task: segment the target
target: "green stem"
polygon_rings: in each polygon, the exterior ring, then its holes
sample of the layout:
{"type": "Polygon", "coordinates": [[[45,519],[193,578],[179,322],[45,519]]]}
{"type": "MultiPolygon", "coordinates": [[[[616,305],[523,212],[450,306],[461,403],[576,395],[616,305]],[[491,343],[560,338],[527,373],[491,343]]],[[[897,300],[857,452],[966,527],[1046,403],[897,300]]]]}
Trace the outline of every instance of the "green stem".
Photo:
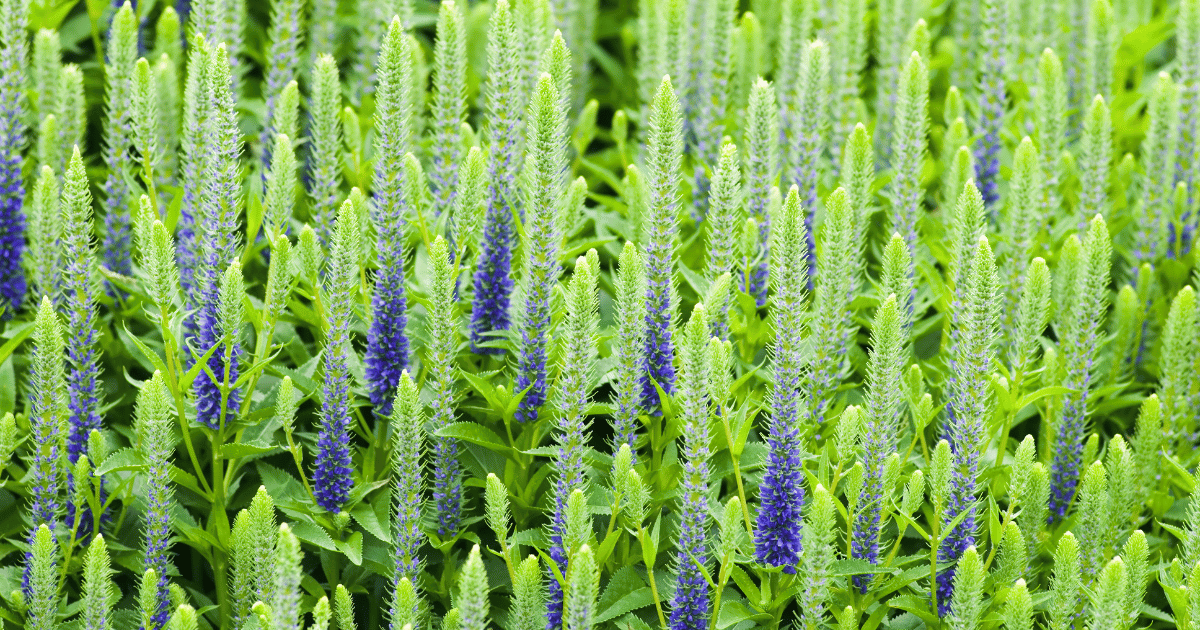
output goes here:
{"type": "Polygon", "coordinates": [[[102,478],[98,477],[94,477],[92,483],[92,497],[96,500],[91,511],[92,515],[92,532],[100,532],[100,527],[102,512],[100,494],[100,490],[102,486],[102,478]]]}
{"type": "Polygon", "coordinates": [[[99,26],[99,19],[90,19],[91,31],[91,36],[95,51],[96,59],[99,68],[104,72],[105,66],[105,50],[102,41],[99,26]]]}
{"type": "MultiPolygon", "coordinates": [[[[772,582],[776,582],[773,592],[773,596],[777,597],[779,593],[783,593],[789,589],[794,578],[792,575],[787,575],[773,574],[772,578],[772,582]]],[[[783,616],[788,606],[794,598],[788,598],[781,603],[772,613],[773,619],[770,627],[775,630],[781,627],[783,616]]]]}
{"type": "Polygon", "coordinates": [[[661,628],[666,628],[667,626],[665,617],[661,603],[660,598],[656,584],[656,580],[653,568],[647,564],[647,569],[648,577],[656,609],[657,614],[661,628]]]}
{"type": "Polygon", "coordinates": [[[940,544],[940,515],[939,511],[935,511],[934,518],[931,523],[930,552],[930,586],[931,610],[936,611],[938,606],[937,597],[937,555],[940,544]]]}
{"type": "Polygon", "coordinates": [[[906,524],[897,522],[898,531],[895,542],[884,563],[884,566],[890,567],[892,562],[897,554],[902,540],[907,528],[906,524]]]}
{"type": "Polygon", "coordinates": [[[183,396],[180,386],[178,373],[182,366],[175,352],[176,344],[169,327],[169,317],[165,306],[160,306],[159,314],[161,334],[164,344],[164,352],[166,356],[167,376],[167,384],[172,393],[176,408],[176,413],[184,443],[194,470],[195,476],[207,494],[211,497],[213,490],[204,475],[192,441],[190,429],[187,423],[187,419],[183,396]]]}
{"type": "Polygon", "coordinates": [[[158,206],[158,202],[155,185],[153,179],[153,172],[151,164],[149,160],[143,160],[143,179],[147,191],[146,193],[151,205],[151,207],[154,212],[154,218],[161,218],[158,206]]]}
{"type": "Polygon", "coordinates": [[[847,518],[846,537],[846,557],[848,558],[852,557],[852,549],[853,529],[855,521],[854,517],[855,515],[848,500],[846,514],[847,518]]]}
{"type": "Polygon", "coordinates": [[[728,567],[730,563],[730,559],[727,554],[722,560],[718,583],[714,597],[712,611],[710,617],[709,630],[715,630],[719,615],[723,591],[728,579],[728,567]]]}
{"type": "Polygon", "coordinates": [[[1013,409],[1006,415],[997,449],[997,454],[994,466],[996,468],[1000,467],[1003,463],[1004,457],[1006,454],[1006,444],[1011,427],[1015,424],[1016,418],[1020,410],[1016,406],[1016,401],[1019,400],[1022,393],[1024,376],[1021,370],[1018,370],[1014,377],[1014,381],[1011,390],[1013,394],[1013,409]]]}
{"type": "MultiPolygon", "coordinates": [[[[264,306],[260,317],[265,324],[257,335],[253,365],[259,364],[270,350],[277,321],[270,315],[268,306],[264,306]]],[[[251,393],[255,391],[262,373],[260,369],[252,375],[245,389],[251,393]]],[[[249,395],[244,397],[240,411],[240,416],[245,417],[249,412],[253,396],[249,395]]]]}
{"type": "MultiPolygon", "coordinates": [[[[992,545],[984,566],[985,571],[989,569],[996,555],[999,545],[992,545]]],[[[1007,510],[1006,510],[1004,518],[1002,522],[1001,531],[1004,529],[1011,520],[1013,515],[1013,505],[1010,504],[1007,510]]]]}
{"type": "Polygon", "coordinates": [[[222,460],[222,444],[221,431],[211,432],[212,446],[213,488],[213,498],[210,516],[210,530],[214,531],[220,544],[214,546],[212,550],[219,616],[223,628],[228,627],[231,616],[231,603],[228,597],[227,581],[228,559],[225,544],[229,535],[229,525],[225,504],[226,500],[225,469],[222,460]]]}
{"type": "Polygon", "coordinates": [[[497,538],[506,567],[509,574],[510,584],[516,584],[515,573],[515,569],[512,562],[511,555],[508,548],[506,539],[507,535],[506,532],[502,535],[498,535],[497,538]]]}
{"type": "Polygon", "coordinates": [[[309,496],[314,495],[303,467],[303,452],[295,442],[291,431],[285,431],[285,436],[288,443],[289,451],[292,455],[303,484],[309,496]]]}
{"type": "Polygon", "coordinates": [[[911,455],[918,441],[919,435],[914,435],[906,452],[902,459],[899,461],[904,462],[908,462],[911,455]]]}
{"type": "Polygon", "coordinates": [[[729,445],[731,459],[734,469],[735,480],[746,529],[748,534],[753,538],[753,525],[748,508],[740,466],[740,454],[735,454],[733,450],[733,441],[731,428],[728,420],[728,416],[722,408],[721,416],[727,444],[729,445]]]}
{"type": "Polygon", "coordinates": [[[81,522],[82,510],[78,508],[75,513],[73,524],[70,531],[70,537],[64,553],[64,559],[59,576],[58,589],[60,593],[64,591],[67,576],[75,548],[78,542],[77,532],[81,522]]]}
{"type": "Polygon", "coordinates": [[[431,240],[428,231],[424,214],[424,209],[421,204],[418,204],[417,210],[418,228],[427,251],[429,251],[431,246],[431,240]]]}

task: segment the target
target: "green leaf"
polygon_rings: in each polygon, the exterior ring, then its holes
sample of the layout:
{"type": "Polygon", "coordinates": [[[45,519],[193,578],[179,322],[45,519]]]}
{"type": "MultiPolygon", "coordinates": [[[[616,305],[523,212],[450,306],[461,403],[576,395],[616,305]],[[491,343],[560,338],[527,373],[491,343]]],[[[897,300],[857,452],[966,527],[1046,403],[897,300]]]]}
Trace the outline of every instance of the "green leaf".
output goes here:
{"type": "Polygon", "coordinates": [[[874,565],[866,560],[858,558],[849,558],[836,561],[830,568],[830,574],[840,576],[865,575],[870,574],[895,573],[894,569],[874,565]]]}
{"type": "Polygon", "coordinates": [[[220,347],[224,345],[223,343],[217,343],[212,346],[201,356],[194,358],[194,365],[180,378],[179,385],[180,390],[183,391],[190,389],[192,383],[201,371],[207,368],[207,363],[215,351],[220,347]]]}
{"type": "Polygon", "coordinates": [[[516,533],[510,537],[508,542],[510,549],[518,545],[522,545],[534,547],[540,547],[545,546],[546,542],[544,531],[539,528],[531,528],[516,533]]]}
{"type": "Polygon", "coordinates": [[[310,499],[307,492],[294,475],[264,463],[260,462],[257,467],[262,484],[277,504],[281,506],[295,504],[304,505],[308,503],[310,499]]]}
{"type": "Polygon", "coordinates": [[[30,3],[30,20],[28,25],[31,30],[38,30],[43,29],[56,30],[77,3],[77,0],[42,0],[30,3]]]}
{"type": "Polygon", "coordinates": [[[1050,396],[1068,393],[1072,390],[1066,387],[1058,386],[1047,386],[1022,396],[1015,407],[1019,410],[1045,397],[1050,396]]]}
{"type": "Polygon", "coordinates": [[[16,396],[17,392],[15,372],[13,362],[13,357],[10,356],[2,362],[0,362],[0,413],[16,412],[16,396]]]}
{"type": "Polygon", "coordinates": [[[354,532],[346,541],[336,541],[337,548],[356,566],[361,566],[362,563],[363,537],[361,532],[354,532]]]}
{"type": "Polygon", "coordinates": [[[495,376],[496,372],[488,372],[477,374],[462,372],[463,377],[471,384],[471,387],[487,401],[490,408],[499,415],[505,409],[508,403],[508,396],[506,391],[499,389],[489,380],[495,376]]]}
{"type": "Polygon", "coordinates": [[[762,597],[761,593],[758,587],[742,567],[734,566],[731,572],[731,576],[740,589],[747,597],[751,601],[760,601],[762,597]]]}
{"type": "Polygon", "coordinates": [[[31,321],[16,325],[5,332],[14,335],[0,347],[0,362],[6,360],[24,340],[34,333],[34,323],[31,321]]]}
{"type": "Polygon", "coordinates": [[[370,503],[365,502],[357,504],[351,511],[351,517],[368,532],[380,540],[386,542],[391,541],[392,537],[388,533],[385,524],[390,521],[387,514],[389,499],[388,493],[384,492],[378,495],[374,501],[370,503]],[[381,515],[379,510],[381,506],[383,510],[381,515]]]}
{"type": "Polygon", "coordinates": [[[472,422],[457,422],[444,426],[436,431],[435,435],[439,437],[454,438],[482,446],[489,449],[499,451],[507,455],[511,455],[513,451],[500,436],[490,429],[480,424],[472,422]]]}
{"type": "Polygon", "coordinates": [[[243,442],[228,444],[222,447],[221,452],[224,457],[229,458],[238,458],[264,454],[280,450],[283,450],[279,447],[268,443],[262,440],[258,440],[251,442],[243,442]]]}
{"type": "MultiPolygon", "coordinates": [[[[257,195],[248,195],[245,206],[246,212],[246,243],[251,244],[255,243],[261,225],[264,212],[261,198],[257,195]]],[[[254,248],[246,247],[243,257],[243,266],[249,262],[249,257],[254,253],[254,248]]]]}
{"type": "Polygon", "coordinates": [[[111,454],[105,459],[101,465],[96,468],[93,474],[99,476],[118,471],[139,471],[145,469],[145,463],[139,452],[133,448],[123,448],[111,454]]]}
{"type": "Polygon", "coordinates": [[[616,543],[623,535],[623,531],[619,528],[615,528],[607,534],[596,553],[596,561],[598,565],[603,566],[615,547],[616,543]]]}
{"type": "Polygon", "coordinates": [[[207,557],[210,555],[211,548],[216,547],[221,547],[219,541],[208,531],[193,524],[184,522],[180,522],[176,519],[173,524],[173,527],[184,540],[188,541],[189,546],[193,547],[207,557]]]}
{"type": "Polygon", "coordinates": [[[937,614],[930,611],[930,604],[929,600],[909,594],[907,594],[887,601],[889,606],[911,613],[927,623],[929,627],[940,627],[940,620],[937,614]]]}
{"type": "Polygon", "coordinates": [[[196,477],[189,473],[174,465],[170,465],[171,475],[171,479],[177,484],[201,496],[207,496],[200,486],[196,477]]]}
{"type": "Polygon", "coordinates": [[[1170,472],[1170,479],[1185,492],[1191,494],[1195,489],[1195,478],[1187,469],[1180,465],[1178,461],[1171,455],[1166,455],[1161,459],[1166,462],[1170,472]]]}
{"type": "Polygon", "coordinates": [[[652,628],[638,617],[632,614],[627,614],[627,615],[614,624],[615,626],[621,630],[652,630],[652,628]]]}
{"type": "MultiPolygon", "coordinates": [[[[337,544],[324,529],[313,523],[308,521],[300,521],[292,524],[292,531],[299,539],[325,549],[332,551],[338,551],[337,544]]],[[[361,535],[359,541],[359,563],[361,563],[361,535]]]]}
{"type": "Polygon", "coordinates": [[[716,627],[720,629],[728,628],[737,624],[748,621],[761,622],[769,622],[772,618],[771,614],[763,613],[758,613],[748,608],[742,602],[735,600],[730,600],[722,603],[721,609],[718,615],[716,623],[716,627]]]}
{"type": "Polygon", "coordinates": [[[140,354],[144,356],[148,364],[144,364],[148,370],[156,370],[162,372],[165,376],[168,372],[165,364],[158,354],[147,346],[136,336],[129,332],[127,326],[123,325],[118,334],[127,347],[132,345],[140,354]]]}
{"type": "Polygon", "coordinates": [[[626,565],[613,574],[599,600],[596,622],[602,622],[653,604],[653,595],[651,590],[633,568],[626,565]]]}
{"type": "Polygon", "coordinates": [[[643,529],[641,539],[644,565],[653,569],[656,563],[661,525],[661,513],[652,528],[648,530],[643,529]]]}

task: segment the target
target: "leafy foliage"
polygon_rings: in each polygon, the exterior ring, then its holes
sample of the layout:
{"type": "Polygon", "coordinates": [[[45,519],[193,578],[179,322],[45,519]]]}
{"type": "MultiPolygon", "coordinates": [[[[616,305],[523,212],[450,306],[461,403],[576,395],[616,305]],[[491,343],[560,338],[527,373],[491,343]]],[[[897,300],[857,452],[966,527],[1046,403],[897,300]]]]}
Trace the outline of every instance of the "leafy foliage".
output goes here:
{"type": "Polygon", "coordinates": [[[0,0],[0,507],[0,625],[40,629],[463,630],[1064,629],[1200,628],[1200,314],[1196,239],[1200,237],[1200,0],[877,0],[467,0],[157,1],[0,0]]]}

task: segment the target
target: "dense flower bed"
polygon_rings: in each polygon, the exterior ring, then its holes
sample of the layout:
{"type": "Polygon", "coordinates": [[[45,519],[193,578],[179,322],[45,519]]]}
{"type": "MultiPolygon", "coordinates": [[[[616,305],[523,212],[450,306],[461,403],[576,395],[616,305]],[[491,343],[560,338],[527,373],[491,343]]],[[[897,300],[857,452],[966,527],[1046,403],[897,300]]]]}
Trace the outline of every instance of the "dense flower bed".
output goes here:
{"type": "Polygon", "coordinates": [[[0,0],[0,545],[0,624],[37,629],[246,629],[679,630],[944,628],[954,630],[1200,628],[1200,449],[1200,316],[1194,271],[1200,160],[1200,1],[818,0],[508,0],[431,4],[423,0],[204,0],[108,5],[90,0],[0,0]]]}

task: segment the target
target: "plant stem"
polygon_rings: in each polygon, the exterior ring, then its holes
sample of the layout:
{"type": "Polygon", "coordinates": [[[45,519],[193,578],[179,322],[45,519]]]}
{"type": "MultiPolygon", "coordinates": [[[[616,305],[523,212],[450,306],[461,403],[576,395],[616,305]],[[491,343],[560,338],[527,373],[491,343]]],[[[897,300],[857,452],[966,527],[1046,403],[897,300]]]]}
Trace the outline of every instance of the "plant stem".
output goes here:
{"type": "Polygon", "coordinates": [[[733,448],[733,441],[731,428],[729,424],[728,416],[722,407],[720,418],[721,417],[727,443],[730,451],[730,455],[734,469],[734,474],[739,498],[744,520],[748,534],[753,538],[753,525],[748,508],[740,467],[740,454],[735,454],[733,448]]]}
{"type": "MultiPolygon", "coordinates": [[[[666,621],[657,587],[653,566],[655,558],[643,558],[643,562],[646,566],[650,587],[661,629],[667,627],[666,621]]],[[[645,546],[644,542],[646,534],[645,528],[639,523],[638,530],[638,538],[644,550],[645,546]]]]}
{"type": "Polygon", "coordinates": [[[1020,410],[1017,406],[1016,401],[1019,401],[1022,393],[1024,376],[1023,371],[1019,367],[1014,377],[1014,381],[1011,390],[1014,402],[1009,414],[1006,415],[1000,438],[997,447],[997,454],[995,462],[993,466],[999,468],[1003,463],[1004,457],[1006,453],[1006,444],[1011,427],[1016,422],[1016,417],[1020,410]]]}
{"type": "Polygon", "coordinates": [[[934,518],[931,523],[930,550],[930,584],[931,610],[937,612],[937,556],[940,545],[940,515],[939,511],[935,511],[934,518]]]}

